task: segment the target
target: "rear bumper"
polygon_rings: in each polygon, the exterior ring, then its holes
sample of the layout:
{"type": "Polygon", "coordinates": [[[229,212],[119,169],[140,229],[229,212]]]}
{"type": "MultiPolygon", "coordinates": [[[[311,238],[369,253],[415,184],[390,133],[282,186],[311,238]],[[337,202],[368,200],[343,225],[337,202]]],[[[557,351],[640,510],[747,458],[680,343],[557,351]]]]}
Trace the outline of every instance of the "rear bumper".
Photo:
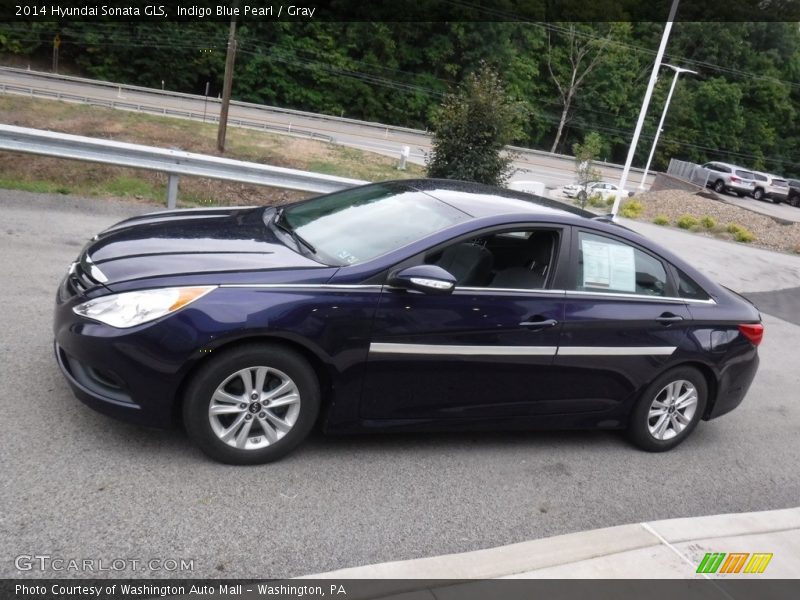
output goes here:
{"type": "Polygon", "coordinates": [[[752,347],[752,353],[733,364],[729,365],[720,378],[715,402],[705,416],[706,420],[717,418],[733,410],[741,404],[748,392],[757,372],[760,361],[756,349],[752,347]]]}

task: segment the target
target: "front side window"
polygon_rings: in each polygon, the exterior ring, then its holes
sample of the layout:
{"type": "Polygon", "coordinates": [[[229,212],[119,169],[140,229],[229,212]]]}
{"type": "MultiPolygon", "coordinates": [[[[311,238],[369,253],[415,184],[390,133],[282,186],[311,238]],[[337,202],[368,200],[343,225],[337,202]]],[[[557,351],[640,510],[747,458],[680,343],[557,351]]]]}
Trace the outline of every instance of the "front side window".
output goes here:
{"type": "Polygon", "coordinates": [[[456,285],[460,287],[482,287],[527,290],[544,289],[554,273],[560,235],[557,230],[543,229],[521,229],[495,233],[456,243],[442,249],[429,252],[424,259],[427,264],[434,264],[443,268],[456,278],[456,285]]]}
{"type": "Polygon", "coordinates": [[[574,288],[579,291],[637,294],[641,295],[666,296],[667,274],[661,261],[631,245],[611,238],[586,232],[579,232],[578,241],[579,247],[577,277],[574,288]]]}

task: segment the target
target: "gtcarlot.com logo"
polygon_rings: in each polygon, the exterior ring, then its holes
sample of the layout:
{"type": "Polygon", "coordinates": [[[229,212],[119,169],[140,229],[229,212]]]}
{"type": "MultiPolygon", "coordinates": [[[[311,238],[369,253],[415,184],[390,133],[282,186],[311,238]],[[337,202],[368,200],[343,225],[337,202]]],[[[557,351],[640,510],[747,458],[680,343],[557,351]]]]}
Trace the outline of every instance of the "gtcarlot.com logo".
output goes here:
{"type": "Polygon", "coordinates": [[[764,572],[773,556],[773,553],[706,553],[704,557],[698,566],[696,572],[707,574],[760,574],[764,572]]]}
{"type": "Polygon", "coordinates": [[[23,554],[15,557],[14,564],[18,571],[65,572],[123,572],[127,571],[178,572],[194,571],[194,559],[177,558],[89,558],[57,557],[41,554],[23,554]]]}

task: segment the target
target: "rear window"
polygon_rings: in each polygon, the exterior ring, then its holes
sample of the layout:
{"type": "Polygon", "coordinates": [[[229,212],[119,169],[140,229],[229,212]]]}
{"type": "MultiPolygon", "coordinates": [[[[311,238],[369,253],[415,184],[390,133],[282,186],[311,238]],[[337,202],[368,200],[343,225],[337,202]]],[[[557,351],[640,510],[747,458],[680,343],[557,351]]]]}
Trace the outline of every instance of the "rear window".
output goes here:
{"type": "Polygon", "coordinates": [[[754,178],[754,174],[752,172],[743,170],[736,170],[735,172],[739,177],[747,179],[752,179],[754,178]]]}

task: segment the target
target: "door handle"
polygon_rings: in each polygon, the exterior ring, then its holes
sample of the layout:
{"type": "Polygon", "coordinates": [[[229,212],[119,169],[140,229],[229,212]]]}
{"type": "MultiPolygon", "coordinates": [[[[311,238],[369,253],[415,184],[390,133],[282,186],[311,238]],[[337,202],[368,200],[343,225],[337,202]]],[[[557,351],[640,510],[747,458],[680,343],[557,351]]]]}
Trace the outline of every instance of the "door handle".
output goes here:
{"type": "Polygon", "coordinates": [[[664,313],[655,319],[656,321],[662,324],[667,325],[676,322],[682,321],[684,317],[677,315],[672,314],[674,313],[664,313]]]}
{"type": "Polygon", "coordinates": [[[546,320],[532,321],[524,321],[518,324],[523,327],[536,328],[545,328],[552,327],[558,324],[558,321],[554,319],[544,319],[546,320]]]}

